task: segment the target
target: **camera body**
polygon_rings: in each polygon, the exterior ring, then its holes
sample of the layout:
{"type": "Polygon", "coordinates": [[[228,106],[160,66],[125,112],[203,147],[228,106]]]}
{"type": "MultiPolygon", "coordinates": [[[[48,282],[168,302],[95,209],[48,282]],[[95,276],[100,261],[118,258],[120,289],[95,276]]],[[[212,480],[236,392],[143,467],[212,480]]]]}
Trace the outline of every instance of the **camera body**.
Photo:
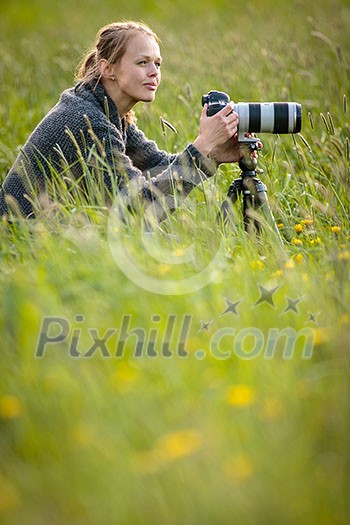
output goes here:
{"type": "MultiPolygon", "coordinates": [[[[302,116],[301,105],[294,102],[263,102],[247,103],[241,102],[234,105],[234,110],[239,116],[239,132],[257,133],[268,132],[277,134],[296,133],[301,132],[302,116]]],[[[207,115],[212,116],[221,110],[230,102],[230,98],[228,94],[220,91],[210,90],[207,94],[202,96],[202,105],[207,104],[207,115]]]]}

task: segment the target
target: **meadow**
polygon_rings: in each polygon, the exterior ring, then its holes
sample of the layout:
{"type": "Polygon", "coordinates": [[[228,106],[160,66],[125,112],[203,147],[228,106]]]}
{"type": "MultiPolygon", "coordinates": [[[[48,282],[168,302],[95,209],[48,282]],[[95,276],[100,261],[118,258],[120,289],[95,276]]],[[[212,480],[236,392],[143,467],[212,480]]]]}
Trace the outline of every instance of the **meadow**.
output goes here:
{"type": "Polygon", "coordinates": [[[150,233],[144,232],[142,213],[122,223],[104,202],[101,188],[90,185],[88,198],[77,191],[62,199],[57,207],[48,207],[34,220],[0,221],[0,522],[6,525],[76,525],[225,524],[346,525],[350,518],[348,497],[350,472],[349,440],[350,254],[350,92],[349,0],[289,1],[168,0],[84,1],[9,0],[0,4],[0,178],[2,182],[32,129],[56,102],[62,90],[73,85],[76,66],[103,24],[123,19],[143,20],[159,34],[164,62],[162,83],[153,105],[140,104],[136,108],[139,127],[164,150],[179,152],[197,135],[202,95],[212,89],[228,92],[235,101],[294,101],[302,104],[303,124],[300,135],[261,134],[264,147],[258,159],[273,214],[284,244],[282,248],[275,233],[266,224],[260,238],[244,232],[240,202],[233,205],[234,223],[227,228],[216,218],[231,182],[241,173],[237,165],[223,165],[215,177],[194,190],[180,208],[150,233]]]}

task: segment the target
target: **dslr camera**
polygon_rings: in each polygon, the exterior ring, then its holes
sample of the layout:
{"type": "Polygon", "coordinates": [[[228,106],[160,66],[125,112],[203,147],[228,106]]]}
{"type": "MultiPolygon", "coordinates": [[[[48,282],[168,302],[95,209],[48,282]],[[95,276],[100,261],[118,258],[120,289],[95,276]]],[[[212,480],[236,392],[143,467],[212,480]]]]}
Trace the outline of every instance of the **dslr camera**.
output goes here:
{"type": "MultiPolygon", "coordinates": [[[[258,102],[250,103],[240,102],[234,105],[234,110],[239,116],[239,132],[242,137],[245,132],[252,133],[270,132],[276,134],[298,133],[301,129],[302,117],[301,105],[294,102],[258,102]]],[[[207,103],[207,115],[211,116],[217,113],[231,101],[228,93],[212,90],[202,97],[202,106],[207,103]]]]}

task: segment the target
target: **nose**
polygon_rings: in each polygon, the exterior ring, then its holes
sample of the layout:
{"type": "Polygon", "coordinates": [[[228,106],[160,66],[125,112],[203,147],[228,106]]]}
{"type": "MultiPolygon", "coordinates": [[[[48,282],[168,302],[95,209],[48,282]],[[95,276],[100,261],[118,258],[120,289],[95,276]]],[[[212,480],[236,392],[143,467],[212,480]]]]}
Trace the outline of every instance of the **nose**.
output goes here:
{"type": "Polygon", "coordinates": [[[159,70],[155,64],[153,64],[155,63],[151,64],[148,72],[148,76],[153,77],[157,76],[159,71],[159,70]]]}

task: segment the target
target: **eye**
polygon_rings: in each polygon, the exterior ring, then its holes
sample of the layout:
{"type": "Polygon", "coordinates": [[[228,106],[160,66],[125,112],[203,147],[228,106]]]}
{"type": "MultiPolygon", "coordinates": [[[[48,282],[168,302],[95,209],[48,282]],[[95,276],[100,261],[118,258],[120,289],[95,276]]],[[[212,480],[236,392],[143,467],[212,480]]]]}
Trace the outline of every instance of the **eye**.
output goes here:
{"type": "Polygon", "coordinates": [[[161,67],[161,63],[160,62],[156,62],[155,65],[159,70],[161,67]]]}
{"type": "Polygon", "coordinates": [[[141,62],[140,60],[138,64],[141,65],[146,65],[146,61],[145,60],[141,60],[141,62]]]}

